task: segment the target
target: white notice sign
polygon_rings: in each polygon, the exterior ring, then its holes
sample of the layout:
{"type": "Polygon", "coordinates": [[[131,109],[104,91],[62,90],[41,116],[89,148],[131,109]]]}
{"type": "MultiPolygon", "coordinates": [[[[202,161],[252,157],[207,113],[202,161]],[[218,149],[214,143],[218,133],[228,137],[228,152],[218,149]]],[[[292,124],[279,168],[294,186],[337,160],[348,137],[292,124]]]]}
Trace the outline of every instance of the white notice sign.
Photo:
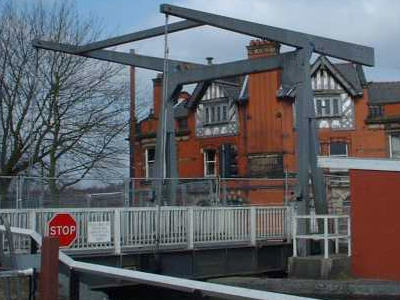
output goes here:
{"type": "Polygon", "coordinates": [[[102,222],[88,222],[88,243],[102,243],[111,242],[111,228],[110,223],[109,221],[106,221],[102,222]]]}

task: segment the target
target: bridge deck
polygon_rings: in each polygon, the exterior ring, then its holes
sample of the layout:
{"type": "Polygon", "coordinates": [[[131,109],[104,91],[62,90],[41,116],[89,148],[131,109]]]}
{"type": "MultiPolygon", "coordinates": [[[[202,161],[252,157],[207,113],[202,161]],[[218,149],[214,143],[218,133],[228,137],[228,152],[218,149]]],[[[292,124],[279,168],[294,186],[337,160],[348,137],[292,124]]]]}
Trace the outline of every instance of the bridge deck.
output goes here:
{"type": "MultiPolygon", "coordinates": [[[[274,207],[248,206],[250,207],[178,207],[124,208],[57,209],[0,210],[0,215],[12,226],[34,230],[40,234],[46,235],[49,220],[57,213],[69,213],[74,217],[77,223],[77,238],[69,249],[64,249],[67,253],[95,255],[101,253],[112,253],[116,254],[151,251],[158,249],[172,250],[199,249],[232,246],[255,246],[261,243],[279,241],[290,241],[291,235],[291,222],[293,213],[291,208],[282,206],[274,207]]],[[[25,237],[18,237],[15,241],[15,248],[24,251],[29,250],[29,239],[25,237]]]]}

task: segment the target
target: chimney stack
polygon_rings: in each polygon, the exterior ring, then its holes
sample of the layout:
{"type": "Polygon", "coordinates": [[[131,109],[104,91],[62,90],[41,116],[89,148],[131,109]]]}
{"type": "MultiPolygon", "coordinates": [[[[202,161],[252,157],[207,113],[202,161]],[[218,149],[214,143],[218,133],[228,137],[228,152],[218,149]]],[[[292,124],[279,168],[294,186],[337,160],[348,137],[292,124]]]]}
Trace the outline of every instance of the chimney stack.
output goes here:
{"type": "Polygon", "coordinates": [[[265,40],[252,40],[249,46],[247,46],[248,53],[248,57],[250,58],[254,58],[270,56],[274,55],[279,54],[280,50],[280,44],[276,42],[265,40]]]}
{"type": "Polygon", "coordinates": [[[153,79],[153,114],[154,118],[158,118],[159,117],[161,101],[162,101],[162,93],[163,79],[163,75],[162,73],[158,73],[156,78],[153,79]]]}

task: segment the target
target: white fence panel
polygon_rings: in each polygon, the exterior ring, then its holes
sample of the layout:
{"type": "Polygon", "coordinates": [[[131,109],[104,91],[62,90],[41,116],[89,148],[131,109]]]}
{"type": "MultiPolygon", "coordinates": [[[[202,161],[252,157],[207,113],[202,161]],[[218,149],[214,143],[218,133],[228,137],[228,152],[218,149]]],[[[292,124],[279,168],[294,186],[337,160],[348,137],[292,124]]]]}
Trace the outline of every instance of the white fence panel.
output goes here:
{"type": "Polygon", "coordinates": [[[286,239],[289,233],[289,228],[287,220],[288,214],[288,207],[258,207],[256,214],[257,238],[258,240],[267,239],[286,239]]]}
{"type": "MultiPolygon", "coordinates": [[[[31,228],[31,221],[30,217],[29,210],[25,209],[23,210],[1,210],[0,214],[4,222],[6,222],[9,226],[13,227],[26,228],[31,228]]],[[[11,238],[13,239],[14,249],[18,252],[25,251],[30,248],[30,238],[25,236],[19,235],[15,235],[11,238]]],[[[8,250],[8,246],[5,238],[3,234],[3,240],[1,241],[3,244],[3,248],[8,250]]]]}
{"type": "Polygon", "coordinates": [[[144,247],[153,245],[155,243],[156,233],[156,208],[136,208],[134,209],[125,209],[121,211],[121,247],[144,247]]]}
{"type": "MultiPolygon", "coordinates": [[[[255,241],[268,240],[290,240],[291,208],[287,207],[243,207],[152,207],[117,209],[92,208],[88,209],[42,209],[8,210],[0,211],[0,215],[12,226],[23,228],[31,228],[42,235],[46,235],[47,224],[56,213],[70,213],[75,219],[78,227],[77,238],[70,249],[75,250],[101,250],[114,249],[116,253],[133,248],[151,248],[156,246],[158,241],[158,247],[180,248],[185,247],[190,248],[203,247],[209,244],[235,243],[255,245],[255,241]],[[111,240],[99,242],[88,242],[88,228],[90,222],[96,222],[109,223],[111,240]]],[[[15,249],[29,250],[29,240],[23,237],[17,237],[15,241],[15,249]]]]}
{"type": "Polygon", "coordinates": [[[73,216],[77,224],[77,237],[75,241],[69,249],[103,249],[112,248],[114,245],[114,211],[111,209],[44,209],[40,210],[36,210],[37,220],[37,230],[42,236],[47,235],[47,225],[54,215],[58,213],[68,213],[73,216]],[[111,241],[102,243],[88,243],[88,222],[109,222],[111,227],[111,241]]]}
{"type": "Polygon", "coordinates": [[[200,243],[231,242],[236,242],[249,241],[250,238],[249,233],[249,207],[219,207],[215,208],[194,208],[194,243],[200,243]]]}

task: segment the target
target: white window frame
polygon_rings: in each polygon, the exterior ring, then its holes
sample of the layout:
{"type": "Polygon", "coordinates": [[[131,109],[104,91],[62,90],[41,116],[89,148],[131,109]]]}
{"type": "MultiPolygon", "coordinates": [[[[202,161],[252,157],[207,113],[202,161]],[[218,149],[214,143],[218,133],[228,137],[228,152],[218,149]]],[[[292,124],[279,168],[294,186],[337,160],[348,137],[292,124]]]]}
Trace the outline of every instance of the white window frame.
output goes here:
{"type": "Polygon", "coordinates": [[[222,102],[212,103],[207,103],[203,104],[204,106],[204,125],[211,125],[225,123],[229,122],[229,103],[226,101],[222,102]],[[226,114],[226,119],[223,118],[224,114],[223,112],[225,106],[226,114]],[[212,110],[214,110],[214,114],[212,114],[212,110]],[[218,114],[219,116],[219,121],[218,118],[218,114]],[[207,113],[208,110],[208,115],[207,113]],[[219,115],[218,113],[219,110],[219,115]]]}
{"type": "Polygon", "coordinates": [[[203,152],[203,161],[204,173],[204,177],[215,177],[217,173],[217,151],[214,149],[204,149],[203,152]],[[208,171],[207,173],[208,168],[207,167],[209,163],[213,163],[214,165],[214,170],[213,174],[208,174],[208,171]],[[214,153],[214,159],[212,160],[207,160],[208,155],[206,154],[210,151],[213,151],[214,153]]]}
{"type": "Polygon", "coordinates": [[[333,142],[329,143],[329,156],[336,157],[348,157],[348,143],[339,141],[335,142],[333,142]],[[346,145],[346,154],[331,154],[331,144],[335,144],[333,143],[341,143],[346,145]]]}
{"type": "Polygon", "coordinates": [[[155,153],[154,154],[154,160],[149,160],[149,150],[153,150],[155,152],[155,149],[156,148],[146,148],[145,151],[145,177],[147,178],[151,178],[148,176],[150,176],[149,172],[150,168],[149,167],[149,163],[153,163],[153,167],[154,167],[155,161],[155,153]]]}
{"type": "Polygon", "coordinates": [[[342,108],[342,101],[340,95],[318,95],[314,97],[314,100],[315,114],[317,118],[341,117],[343,115],[342,108]],[[339,100],[338,101],[338,113],[334,113],[334,104],[333,104],[335,99],[339,100]],[[318,109],[317,104],[318,101],[321,101],[322,109],[321,114],[318,113],[318,109]],[[326,113],[327,101],[328,103],[329,109],[329,113],[326,113]]]}
{"type": "Polygon", "coordinates": [[[400,139],[400,132],[395,132],[397,133],[391,133],[389,136],[389,146],[390,154],[390,158],[400,159],[400,149],[395,152],[398,152],[399,153],[398,156],[393,156],[393,144],[392,142],[393,136],[396,136],[396,138],[400,139]]]}

